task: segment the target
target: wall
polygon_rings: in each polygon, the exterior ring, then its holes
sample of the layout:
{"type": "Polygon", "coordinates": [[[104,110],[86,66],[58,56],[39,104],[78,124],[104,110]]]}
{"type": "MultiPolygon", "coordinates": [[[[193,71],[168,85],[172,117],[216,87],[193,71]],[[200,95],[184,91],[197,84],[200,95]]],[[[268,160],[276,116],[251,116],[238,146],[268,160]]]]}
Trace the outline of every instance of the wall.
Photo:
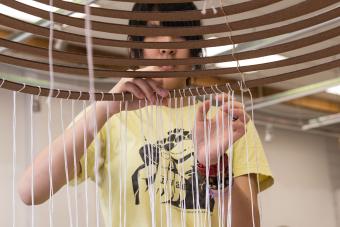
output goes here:
{"type": "MultiPolygon", "coordinates": [[[[275,185],[261,194],[264,227],[306,227],[334,227],[339,226],[340,200],[340,152],[336,140],[314,135],[286,130],[274,129],[273,134],[273,141],[263,143],[275,178],[275,185]]],[[[12,226],[12,220],[12,127],[12,93],[0,89],[0,142],[1,146],[0,157],[0,226],[12,226]]],[[[30,161],[30,132],[29,97],[19,94],[17,98],[17,129],[16,140],[17,144],[16,169],[16,180],[30,161]]],[[[47,114],[47,108],[45,100],[41,100],[42,111],[34,114],[34,150],[36,151],[47,145],[48,141],[47,114]]],[[[55,226],[69,226],[66,186],[53,198],[53,222],[55,226]]],[[[16,225],[21,227],[30,226],[32,207],[28,207],[23,204],[15,192],[16,207],[16,225]]],[[[49,203],[34,207],[35,226],[40,227],[49,226],[49,203]]],[[[52,137],[58,135],[61,131],[59,100],[52,100],[52,137]]],[[[85,226],[85,207],[84,184],[78,187],[79,192],[77,196],[79,204],[78,208],[79,226],[85,226]]],[[[90,213],[89,226],[95,226],[95,208],[94,187],[90,184],[90,213]]],[[[63,118],[66,125],[71,121],[71,102],[64,100],[64,107],[63,118]]],[[[74,188],[70,186],[72,207],[73,225],[75,225],[75,203],[74,188]]],[[[259,134],[263,137],[265,129],[259,126],[259,134]]],[[[75,113],[81,109],[79,105],[75,105],[75,113]]]]}

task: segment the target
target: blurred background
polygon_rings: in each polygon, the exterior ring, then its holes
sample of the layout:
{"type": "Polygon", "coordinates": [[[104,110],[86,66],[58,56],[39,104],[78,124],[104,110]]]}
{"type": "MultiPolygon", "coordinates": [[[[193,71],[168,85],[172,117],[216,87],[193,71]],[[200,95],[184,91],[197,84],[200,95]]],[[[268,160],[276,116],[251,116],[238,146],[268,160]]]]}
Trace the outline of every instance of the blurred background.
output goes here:
{"type": "MultiPolygon", "coordinates": [[[[340,227],[340,67],[324,72],[283,82],[261,86],[251,89],[253,100],[246,96],[245,101],[249,113],[254,109],[254,120],[262,140],[275,180],[274,186],[260,194],[263,223],[263,227],[340,227]]],[[[34,96],[33,123],[30,114],[30,95],[17,94],[17,132],[16,136],[17,152],[15,170],[17,180],[31,161],[31,142],[33,137],[33,149],[35,153],[48,144],[48,112],[45,98],[34,96]],[[33,135],[30,132],[33,124],[33,135]]],[[[13,140],[12,133],[13,93],[7,90],[0,89],[0,214],[0,226],[12,226],[12,214],[13,140]]],[[[293,32],[269,38],[235,45],[234,53],[259,49],[296,40],[336,28],[340,25],[340,17],[293,32]]],[[[49,73],[0,62],[0,78],[49,88],[49,73]]],[[[240,61],[241,66],[277,61],[331,47],[340,44],[340,38],[337,36],[331,39],[291,51],[259,58],[240,61]]],[[[21,31],[10,26],[0,23],[0,38],[44,48],[48,48],[48,38],[21,31]]],[[[273,69],[250,72],[246,74],[246,79],[256,79],[313,66],[332,60],[339,60],[339,53],[333,56],[314,61],[273,69]]],[[[52,99],[52,134],[53,138],[61,133],[61,117],[67,126],[72,120],[72,102],[67,100],[63,101],[64,108],[61,114],[59,100],[52,99]]],[[[257,9],[230,16],[228,21],[232,22],[280,10],[307,1],[295,0],[283,0],[257,9]]],[[[83,76],[55,73],[55,88],[88,91],[88,78],[83,76]]],[[[68,226],[70,222],[66,201],[66,187],[54,196],[53,218],[55,226],[68,226]]],[[[233,35],[252,33],[267,29],[279,27],[336,9],[340,6],[338,2],[305,15],[260,27],[235,31],[233,35]]],[[[6,1],[0,1],[0,13],[30,23],[45,27],[49,27],[49,22],[41,18],[20,12],[6,5],[6,1]]],[[[239,78],[238,73],[201,78],[192,78],[193,86],[206,86],[230,82],[239,78]]],[[[16,193],[15,202],[17,226],[30,226],[32,208],[24,205],[16,193]]],[[[126,48],[94,46],[93,54],[115,58],[128,58],[128,52],[126,48]]],[[[77,196],[71,186],[73,217],[75,219],[75,195],[81,203],[79,210],[79,226],[85,226],[85,203],[84,184],[81,184],[77,196]]],[[[86,54],[86,48],[83,44],[55,39],[54,46],[55,50],[86,54]]],[[[31,53],[17,51],[0,46],[0,54],[48,63],[48,59],[31,53]]],[[[50,7],[37,1],[17,0],[21,3],[45,10],[50,10],[76,18],[84,18],[84,14],[50,7]]],[[[124,10],[130,10],[133,3],[103,0],[93,0],[90,6],[124,10]]],[[[36,226],[48,226],[48,203],[34,207],[36,226]]],[[[113,78],[95,78],[95,84],[97,91],[109,91],[118,80],[113,78]]],[[[232,53],[232,45],[205,49],[205,56],[213,56],[232,53]]],[[[82,35],[82,30],[72,26],[56,23],[54,29],[82,35]]],[[[121,40],[125,40],[126,36],[117,34],[94,31],[93,36],[121,40]]],[[[95,213],[94,185],[89,181],[90,191],[91,214],[95,213]]],[[[126,24],[126,20],[92,16],[94,20],[126,24]]],[[[236,62],[226,62],[206,66],[210,68],[234,67],[236,62]]],[[[203,20],[204,25],[223,23],[223,18],[203,20]]],[[[104,66],[99,64],[94,67],[126,71],[127,67],[104,66]]],[[[74,102],[74,116],[82,110],[82,102],[74,102]]],[[[90,215],[90,226],[95,226],[95,215],[90,215]]],[[[224,5],[232,5],[243,1],[233,1],[227,1],[224,5]]],[[[207,38],[215,38],[226,34],[210,34],[207,38]]],[[[55,64],[64,64],[68,60],[55,60],[55,64]]],[[[202,2],[196,2],[198,8],[202,9],[202,2]]],[[[86,1],[72,1],[81,5],[86,1]]],[[[219,1],[214,1],[215,6],[219,6],[219,1]]],[[[238,101],[242,100],[238,92],[238,101]]]]}

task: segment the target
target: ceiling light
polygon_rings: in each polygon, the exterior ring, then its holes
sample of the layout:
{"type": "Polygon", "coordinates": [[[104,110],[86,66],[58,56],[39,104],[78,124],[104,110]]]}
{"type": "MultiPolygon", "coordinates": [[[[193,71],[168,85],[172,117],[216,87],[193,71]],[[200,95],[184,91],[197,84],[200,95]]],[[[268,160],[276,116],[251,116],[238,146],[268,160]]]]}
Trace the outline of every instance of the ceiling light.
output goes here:
{"type": "MultiPolygon", "coordinates": [[[[35,23],[42,19],[42,18],[34,16],[31,15],[20,11],[10,7],[0,4],[0,12],[5,15],[24,21],[32,23],[35,23]]],[[[52,7],[48,5],[33,1],[29,0],[17,0],[17,1],[27,5],[47,11],[55,11],[59,9],[55,7],[52,7]]]]}
{"type": "MultiPolygon", "coordinates": [[[[233,45],[225,45],[226,46],[222,46],[210,47],[206,48],[206,53],[208,57],[211,56],[215,56],[232,49],[233,48],[233,45]]],[[[215,39],[219,37],[217,37],[210,37],[207,39],[215,39]]],[[[237,44],[234,45],[236,48],[237,46],[237,44]]]]}
{"type": "Polygon", "coordinates": [[[326,90],[327,93],[335,94],[336,95],[340,95],[340,85],[334,87],[332,87],[326,90]]]}
{"type": "MultiPolygon", "coordinates": [[[[239,66],[245,66],[261,64],[266,63],[273,62],[281,60],[286,59],[286,57],[281,55],[270,55],[268,56],[267,56],[256,58],[241,60],[237,61],[239,62],[239,66]]],[[[215,63],[216,67],[220,68],[224,68],[237,67],[237,62],[235,61],[230,61],[232,62],[227,62],[215,63]]]]}

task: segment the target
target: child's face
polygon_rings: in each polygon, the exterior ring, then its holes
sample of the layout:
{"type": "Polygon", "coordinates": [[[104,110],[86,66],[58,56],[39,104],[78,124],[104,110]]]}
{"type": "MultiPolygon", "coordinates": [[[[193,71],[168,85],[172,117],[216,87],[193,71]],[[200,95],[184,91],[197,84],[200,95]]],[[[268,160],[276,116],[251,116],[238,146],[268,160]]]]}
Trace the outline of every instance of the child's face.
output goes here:
{"type": "MultiPolygon", "coordinates": [[[[143,55],[145,59],[173,59],[190,58],[190,51],[187,49],[143,49],[143,55]]],[[[169,89],[180,88],[184,87],[186,82],[186,78],[154,78],[154,80],[161,82],[164,87],[169,89]]],[[[168,42],[185,41],[185,39],[181,37],[161,36],[146,36],[144,39],[145,42],[168,42]]],[[[159,71],[186,71],[191,70],[191,65],[168,65],[166,66],[158,66],[159,71]]],[[[147,25],[155,26],[159,26],[159,21],[149,21],[147,25]]]]}

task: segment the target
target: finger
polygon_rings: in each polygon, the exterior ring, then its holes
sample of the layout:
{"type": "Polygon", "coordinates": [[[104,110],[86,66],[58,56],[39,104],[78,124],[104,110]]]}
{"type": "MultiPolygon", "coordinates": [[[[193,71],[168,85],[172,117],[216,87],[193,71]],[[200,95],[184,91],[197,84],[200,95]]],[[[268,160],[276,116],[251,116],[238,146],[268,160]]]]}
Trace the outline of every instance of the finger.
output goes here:
{"type": "Polygon", "coordinates": [[[140,99],[144,99],[145,98],[145,94],[143,92],[136,84],[129,81],[127,81],[124,85],[124,90],[131,93],[135,96],[140,99]]]}
{"type": "Polygon", "coordinates": [[[157,94],[164,98],[168,96],[169,92],[168,90],[161,87],[159,85],[157,82],[151,79],[150,79],[145,80],[150,84],[151,87],[155,90],[157,94]]]}
{"type": "Polygon", "coordinates": [[[133,84],[134,82],[142,91],[147,98],[151,103],[154,103],[155,99],[154,89],[150,86],[151,85],[144,80],[144,79],[137,78],[133,80],[133,84]]]}
{"type": "Polygon", "coordinates": [[[209,110],[211,105],[210,100],[206,100],[208,101],[203,102],[198,108],[196,116],[196,119],[199,121],[203,121],[205,116],[206,119],[206,116],[209,110]]]}

